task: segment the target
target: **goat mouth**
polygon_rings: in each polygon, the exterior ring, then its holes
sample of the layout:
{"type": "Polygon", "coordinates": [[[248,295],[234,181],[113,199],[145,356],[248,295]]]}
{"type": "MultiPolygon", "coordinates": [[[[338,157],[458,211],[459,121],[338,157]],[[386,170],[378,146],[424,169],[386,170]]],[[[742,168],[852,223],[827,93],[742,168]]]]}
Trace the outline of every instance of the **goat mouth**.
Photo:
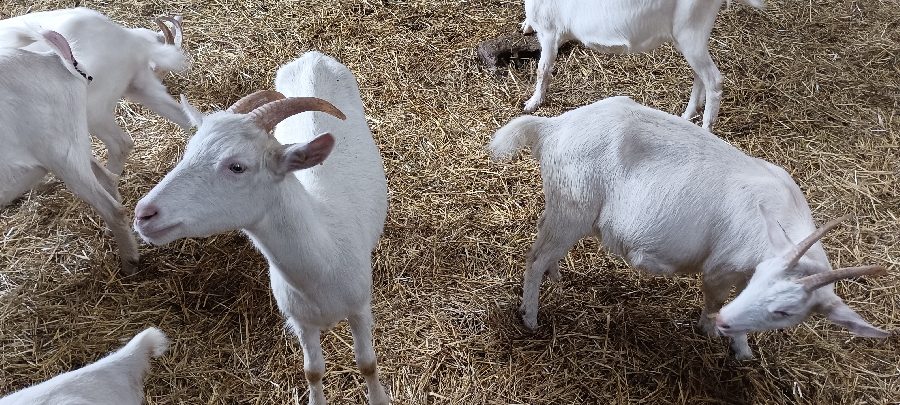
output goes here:
{"type": "Polygon", "coordinates": [[[165,243],[158,243],[161,238],[176,228],[182,225],[180,222],[168,226],[162,227],[164,228],[155,229],[146,225],[142,226],[136,223],[135,228],[140,236],[147,242],[154,245],[163,244],[165,243]]]}

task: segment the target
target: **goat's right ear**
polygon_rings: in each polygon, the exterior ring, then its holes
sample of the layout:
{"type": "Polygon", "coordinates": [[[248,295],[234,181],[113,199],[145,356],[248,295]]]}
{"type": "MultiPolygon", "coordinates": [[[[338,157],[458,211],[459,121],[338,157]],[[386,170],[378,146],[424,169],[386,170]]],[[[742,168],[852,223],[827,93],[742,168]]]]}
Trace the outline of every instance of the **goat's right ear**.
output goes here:
{"type": "Polygon", "coordinates": [[[185,96],[181,93],[180,98],[182,109],[184,113],[188,118],[193,126],[199,127],[202,123],[204,115],[198,110],[191,105],[189,103],[185,96]]]}
{"type": "Polygon", "coordinates": [[[765,207],[759,203],[758,208],[765,223],[768,237],[770,242],[776,251],[783,253],[790,251],[795,245],[789,238],[780,224],[776,221],[765,207]]]}
{"type": "Polygon", "coordinates": [[[275,170],[276,173],[282,175],[295,171],[312,167],[323,162],[331,152],[335,143],[334,137],[329,133],[324,133],[308,143],[304,144],[297,144],[285,145],[276,159],[275,170]]]}

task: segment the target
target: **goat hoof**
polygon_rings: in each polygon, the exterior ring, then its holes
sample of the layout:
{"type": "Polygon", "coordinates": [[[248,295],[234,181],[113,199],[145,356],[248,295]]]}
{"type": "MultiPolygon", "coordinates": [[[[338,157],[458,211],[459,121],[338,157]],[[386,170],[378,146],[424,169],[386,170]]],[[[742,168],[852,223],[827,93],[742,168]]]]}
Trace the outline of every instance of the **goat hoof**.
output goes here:
{"type": "Polygon", "coordinates": [[[531,113],[537,110],[537,108],[541,105],[543,100],[532,97],[532,98],[527,101],[524,107],[524,112],[531,113]]]}
{"type": "Polygon", "coordinates": [[[537,320],[537,315],[535,314],[533,315],[529,314],[527,310],[523,304],[518,311],[520,315],[523,322],[528,329],[533,330],[537,329],[538,325],[537,320]]]}
{"type": "Polygon", "coordinates": [[[127,276],[135,274],[137,272],[139,265],[139,259],[130,259],[128,260],[123,260],[121,269],[123,274],[127,276]]]}

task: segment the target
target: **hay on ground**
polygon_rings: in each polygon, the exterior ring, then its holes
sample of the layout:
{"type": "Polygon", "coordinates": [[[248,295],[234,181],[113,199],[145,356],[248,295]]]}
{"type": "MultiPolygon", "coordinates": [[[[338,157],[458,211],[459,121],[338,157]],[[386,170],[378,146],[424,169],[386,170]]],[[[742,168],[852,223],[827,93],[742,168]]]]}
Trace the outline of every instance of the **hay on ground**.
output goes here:
{"type": "MultiPolygon", "coordinates": [[[[539,173],[532,159],[506,164],[491,163],[482,149],[494,131],[517,115],[533,90],[535,62],[489,72],[475,56],[478,42],[516,31],[524,15],[521,1],[263,1],[140,0],[102,1],[11,0],[0,6],[0,18],[76,4],[100,10],[126,25],[151,27],[155,15],[182,13],[193,70],[166,78],[171,94],[183,93],[203,111],[221,109],[253,90],[271,88],[276,67],[309,50],[319,50],[344,62],[357,75],[370,125],[383,154],[390,190],[390,211],[374,267],[375,346],[384,382],[397,404],[702,403],[803,403],[880,404],[900,400],[899,334],[883,340],[859,338],[817,316],[792,329],[750,335],[757,359],[740,363],[729,357],[727,341],[706,337],[692,326],[700,312],[701,298],[697,277],[656,278],[630,270],[591,240],[583,240],[561,262],[562,281],[543,285],[538,331],[526,331],[517,316],[524,262],[542,205],[539,173]]],[[[121,278],[113,241],[104,235],[102,219],[52,178],[0,212],[0,393],[6,393],[95,360],[147,326],[158,326],[174,340],[170,353],[155,361],[146,388],[149,404],[305,404],[306,390],[299,342],[287,331],[270,293],[265,260],[242,234],[233,232],[202,239],[180,240],[163,247],[141,246],[142,270],[135,276],[121,278]]],[[[762,12],[740,5],[721,10],[710,40],[711,54],[725,77],[724,96],[716,134],[746,152],[785,167],[803,189],[819,224],[849,211],[857,215],[822,240],[834,265],[882,264],[893,272],[885,278],[841,281],[836,290],[861,316],[886,329],[900,328],[900,193],[898,185],[900,69],[897,1],[770,0],[762,12]]],[[[537,113],[549,117],[609,96],[627,95],[644,104],[679,115],[687,104],[693,73],[671,45],[646,54],[610,56],[573,45],[560,52],[547,102],[537,113]]],[[[176,127],[135,104],[121,103],[118,120],[137,141],[120,184],[128,210],[177,163],[187,139],[176,127]]],[[[326,394],[332,403],[365,403],[364,384],[354,364],[349,329],[343,324],[323,335],[326,394]]]]}

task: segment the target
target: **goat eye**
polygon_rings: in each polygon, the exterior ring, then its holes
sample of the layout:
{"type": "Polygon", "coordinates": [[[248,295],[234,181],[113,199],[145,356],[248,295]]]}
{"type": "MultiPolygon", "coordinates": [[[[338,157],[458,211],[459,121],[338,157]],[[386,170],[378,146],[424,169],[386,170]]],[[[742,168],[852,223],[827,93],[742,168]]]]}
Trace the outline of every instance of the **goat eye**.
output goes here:
{"type": "Polygon", "coordinates": [[[243,173],[246,169],[244,166],[238,163],[232,163],[229,168],[233,173],[243,173]]]}
{"type": "Polygon", "coordinates": [[[774,311],[774,314],[780,317],[786,317],[790,316],[790,314],[786,312],[782,311],[774,311]]]}

